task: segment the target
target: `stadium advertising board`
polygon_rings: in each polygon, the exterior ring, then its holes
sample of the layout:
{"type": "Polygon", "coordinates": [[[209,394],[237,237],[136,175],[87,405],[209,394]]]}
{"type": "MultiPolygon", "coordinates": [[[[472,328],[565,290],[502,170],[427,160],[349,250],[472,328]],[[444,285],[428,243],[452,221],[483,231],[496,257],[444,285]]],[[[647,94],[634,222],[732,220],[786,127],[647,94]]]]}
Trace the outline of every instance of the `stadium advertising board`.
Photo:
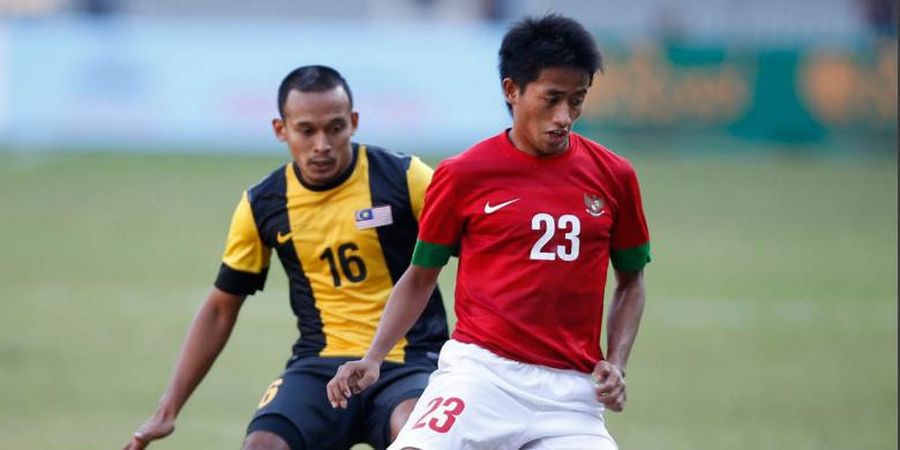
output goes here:
{"type": "MultiPolygon", "coordinates": [[[[483,26],[360,26],[277,23],[258,25],[243,23],[51,19],[0,23],[0,146],[27,149],[34,147],[243,151],[274,149],[269,120],[276,115],[275,90],[283,75],[298,65],[321,63],[338,68],[350,82],[361,118],[358,139],[418,153],[453,153],[510,124],[497,80],[495,53],[503,28],[483,26]]],[[[689,44],[646,41],[602,46],[606,56],[606,72],[595,81],[581,125],[585,130],[661,132],[689,130],[714,131],[784,142],[816,142],[834,132],[895,136],[897,115],[897,41],[838,47],[817,45],[787,47],[689,44]]]]}

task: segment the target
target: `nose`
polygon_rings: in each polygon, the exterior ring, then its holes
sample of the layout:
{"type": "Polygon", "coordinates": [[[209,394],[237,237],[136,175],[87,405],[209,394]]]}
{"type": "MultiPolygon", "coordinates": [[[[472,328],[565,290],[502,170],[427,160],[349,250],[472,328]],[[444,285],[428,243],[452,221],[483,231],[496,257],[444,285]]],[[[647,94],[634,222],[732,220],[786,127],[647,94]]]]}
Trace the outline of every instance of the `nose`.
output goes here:
{"type": "Polygon", "coordinates": [[[554,125],[558,128],[569,129],[572,124],[574,115],[569,105],[562,101],[561,104],[557,106],[553,112],[552,120],[554,125]]]}
{"type": "Polygon", "coordinates": [[[331,149],[329,140],[328,140],[325,132],[319,132],[314,136],[313,141],[313,151],[318,154],[324,153],[328,153],[331,149]]]}

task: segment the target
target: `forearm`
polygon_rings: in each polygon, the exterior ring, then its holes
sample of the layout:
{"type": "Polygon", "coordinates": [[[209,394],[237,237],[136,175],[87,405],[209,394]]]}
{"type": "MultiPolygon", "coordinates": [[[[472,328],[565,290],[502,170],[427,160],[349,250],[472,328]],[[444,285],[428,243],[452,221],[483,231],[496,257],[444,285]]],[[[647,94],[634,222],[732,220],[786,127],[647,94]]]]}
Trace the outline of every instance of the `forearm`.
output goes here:
{"type": "Polygon", "coordinates": [[[187,400],[205,376],[224,347],[227,342],[237,318],[237,310],[231,310],[211,301],[207,300],[198,311],[191,324],[177,360],[175,368],[167,388],[160,402],[158,412],[173,417],[177,415],[187,400]]]}
{"type": "Polygon", "coordinates": [[[437,275],[441,269],[427,269],[414,266],[410,266],[395,286],[390,295],[374,338],[365,358],[380,361],[388,354],[393,347],[409,330],[422,313],[437,282],[437,275]]]}
{"type": "Polygon", "coordinates": [[[644,307],[646,296],[642,272],[628,274],[620,274],[618,283],[609,312],[607,323],[607,351],[606,360],[624,370],[637,335],[644,307]]]}

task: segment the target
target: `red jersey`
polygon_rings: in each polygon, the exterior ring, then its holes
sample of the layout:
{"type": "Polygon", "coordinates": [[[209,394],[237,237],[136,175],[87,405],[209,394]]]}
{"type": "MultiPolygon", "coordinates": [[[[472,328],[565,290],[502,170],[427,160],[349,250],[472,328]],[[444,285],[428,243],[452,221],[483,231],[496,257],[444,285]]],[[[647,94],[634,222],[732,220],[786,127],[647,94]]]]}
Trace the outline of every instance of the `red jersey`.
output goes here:
{"type": "Polygon", "coordinates": [[[476,344],[506,358],[532,364],[590,372],[602,357],[600,342],[607,268],[610,257],[618,270],[640,271],[649,260],[649,232],[644,217],[636,174],[628,160],[577,134],[570,133],[570,148],[562,155],[540,159],[515,149],[505,132],[481,142],[465,152],[441,162],[426,193],[420,224],[419,240],[412,264],[431,268],[446,264],[451,248],[460,248],[455,300],[456,327],[452,337],[463,342],[476,344]]]}

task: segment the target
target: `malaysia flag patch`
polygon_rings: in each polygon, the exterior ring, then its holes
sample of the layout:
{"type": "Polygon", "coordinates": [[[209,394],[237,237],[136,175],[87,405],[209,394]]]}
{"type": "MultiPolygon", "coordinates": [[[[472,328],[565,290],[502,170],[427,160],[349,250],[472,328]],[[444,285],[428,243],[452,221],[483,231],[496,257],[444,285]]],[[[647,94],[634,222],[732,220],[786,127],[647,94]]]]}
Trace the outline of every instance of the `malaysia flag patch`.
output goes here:
{"type": "Polygon", "coordinates": [[[356,211],[355,216],[356,226],[359,230],[379,227],[392,224],[393,223],[392,212],[390,205],[385,205],[356,211]]]}

